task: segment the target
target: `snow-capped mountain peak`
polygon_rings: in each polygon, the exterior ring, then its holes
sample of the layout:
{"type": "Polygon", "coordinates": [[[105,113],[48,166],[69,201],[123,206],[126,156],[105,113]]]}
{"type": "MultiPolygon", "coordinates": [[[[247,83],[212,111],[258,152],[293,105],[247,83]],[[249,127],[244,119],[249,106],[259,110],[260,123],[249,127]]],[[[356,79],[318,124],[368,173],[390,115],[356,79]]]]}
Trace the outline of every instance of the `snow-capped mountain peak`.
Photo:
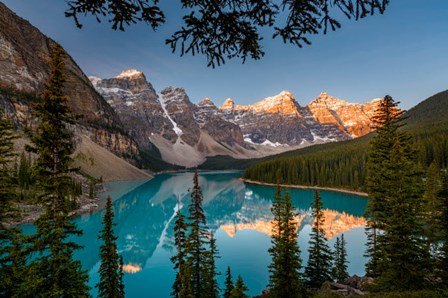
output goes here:
{"type": "Polygon", "coordinates": [[[139,71],[135,69],[130,69],[126,70],[117,75],[116,78],[132,78],[139,77],[143,76],[143,72],[139,71]]]}

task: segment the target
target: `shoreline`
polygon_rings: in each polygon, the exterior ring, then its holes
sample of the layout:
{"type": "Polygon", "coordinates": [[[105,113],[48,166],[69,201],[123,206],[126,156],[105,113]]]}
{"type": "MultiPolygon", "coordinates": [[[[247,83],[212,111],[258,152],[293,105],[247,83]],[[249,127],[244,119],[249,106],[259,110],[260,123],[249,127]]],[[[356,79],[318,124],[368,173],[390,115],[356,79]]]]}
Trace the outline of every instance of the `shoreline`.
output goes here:
{"type": "MultiPolygon", "coordinates": [[[[282,187],[290,188],[303,189],[321,190],[337,192],[349,194],[351,194],[368,198],[368,194],[364,192],[348,190],[336,188],[326,187],[313,186],[295,185],[283,184],[279,184],[282,187]]],[[[259,185],[270,186],[277,186],[278,184],[270,183],[266,183],[252,180],[248,179],[240,178],[239,179],[246,183],[259,185]]]]}

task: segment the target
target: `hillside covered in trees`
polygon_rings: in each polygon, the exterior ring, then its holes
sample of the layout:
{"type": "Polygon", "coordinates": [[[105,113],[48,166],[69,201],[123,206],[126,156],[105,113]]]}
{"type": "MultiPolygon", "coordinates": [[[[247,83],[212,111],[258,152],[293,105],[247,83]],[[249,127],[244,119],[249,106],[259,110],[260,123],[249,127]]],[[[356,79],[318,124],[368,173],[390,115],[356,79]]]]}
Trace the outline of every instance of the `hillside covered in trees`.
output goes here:
{"type": "MultiPolygon", "coordinates": [[[[363,137],[345,142],[323,144],[288,152],[261,160],[245,169],[244,178],[262,182],[291,184],[311,186],[321,186],[343,188],[357,190],[365,190],[366,165],[369,141],[376,133],[372,133],[363,137]]],[[[418,150],[418,160],[423,169],[427,168],[433,161],[438,168],[446,168],[448,164],[447,150],[448,146],[448,101],[448,89],[430,97],[405,113],[405,124],[401,129],[409,131],[418,150]]]]}

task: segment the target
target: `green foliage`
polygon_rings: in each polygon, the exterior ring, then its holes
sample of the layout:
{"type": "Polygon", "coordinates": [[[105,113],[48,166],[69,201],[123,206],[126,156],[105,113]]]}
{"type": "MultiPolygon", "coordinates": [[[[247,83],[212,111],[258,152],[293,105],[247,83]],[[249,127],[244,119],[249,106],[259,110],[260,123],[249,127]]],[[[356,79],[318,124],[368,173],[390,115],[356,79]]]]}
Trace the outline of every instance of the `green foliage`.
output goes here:
{"type": "Polygon", "coordinates": [[[0,228],[0,276],[2,277],[0,280],[0,297],[20,297],[19,292],[20,294],[19,288],[22,282],[26,277],[26,262],[27,258],[26,251],[26,243],[24,237],[21,233],[20,229],[16,228],[6,228],[3,224],[0,228]]]}
{"type": "Polygon", "coordinates": [[[333,279],[339,282],[342,281],[346,280],[349,276],[347,266],[348,260],[347,262],[346,242],[344,238],[344,234],[342,234],[341,237],[336,237],[336,242],[334,246],[335,250],[334,251],[334,263],[333,270],[332,275],[333,273],[333,279]]]}
{"type": "Polygon", "coordinates": [[[60,45],[55,45],[51,53],[51,75],[41,95],[42,99],[35,107],[35,114],[38,118],[37,132],[31,136],[32,146],[28,146],[27,149],[37,154],[37,159],[33,165],[33,171],[37,184],[40,189],[39,202],[44,209],[44,213],[36,220],[37,233],[31,237],[31,244],[30,251],[34,256],[27,269],[27,276],[20,288],[21,292],[19,296],[27,297],[37,293],[44,297],[89,297],[87,282],[88,276],[82,269],[81,263],[73,259],[73,252],[80,247],[68,238],[82,233],[73,222],[72,215],[69,215],[71,184],[72,179],[68,173],[75,171],[70,167],[71,163],[70,154],[75,150],[68,124],[74,124],[74,119],[71,115],[63,91],[65,79],[63,71],[64,65],[65,53],[60,45]]]}
{"type": "Polygon", "coordinates": [[[176,219],[174,227],[174,242],[177,250],[177,254],[170,259],[174,264],[174,268],[176,271],[176,277],[172,287],[174,289],[170,296],[177,297],[190,297],[192,296],[190,280],[190,275],[186,261],[186,248],[187,226],[185,220],[185,216],[178,210],[176,214],[176,219]]]}
{"type": "Polygon", "coordinates": [[[219,257],[214,236],[210,234],[206,225],[206,219],[202,205],[203,198],[199,183],[198,171],[196,169],[193,180],[193,188],[191,191],[191,202],[188,208],[189,215],[186,223],[182,214],[178,210],[175,226],[175,242],[178,254],[172,257],[172,261],[175,265],[176,273],[176,279],[173,285],[173,291],[171,295],[175,297],[218,297],[219,293],[219,288],[216,279],[217,272],[216,271],[215,258],[219,257]]]}
{"type": "Polygon", "coordinates": [[[231,298],[246,298],[250,297],[244,292],[248,291],[248,289],[240,275],[238,275],[235,285],[231,292],[230,297],[231,298]]]}
{"type": "Polygon", "coordinates": [[[33,182],[32,171],[32,167],[31,160],[30,156],[27,157],[23,151],[20,156],[17,175],[18,183],[21,188],[21,189],[25,190],[29,189],[30,186],[33,182]]]}
{"type": "Polygon", "coordinates": [[[390,291],[419,290],[425,287],[424,277],[426,272],[429,257],[423,248],[421,220],[422,173],[416,162],[416,154],[409,135],[401,130],[402,113],[396,108],[398,104],[390,96],[386,96],[381,103],[376,115],[374,123],[380,126],[377,135],[372,139],[369,151],[369,158],[367,184],[367,190],[369,197],[367,209],[368,225],[376,230],[376,240],[370,254],[372,260],[368,266],[368,270],[376,276],[375,289],[381,291],[390,291]],[[382,232],[378,232],[380,228],[382,232]]]}
{"type": "MultiPolygon", "coordinates": [[[[335,30],[341,27],[340,22],[336,20],[335,15],[357,19],[378,13],[384,13],[389,0],[341,0],[337,1],[327,0],[311,0],[298,2],[290,0],[279,3],[275,1],[254,1],[234,0],[222,2],[203,0],[181,0],[184,25],[166,41],[174,51],[179,50],[182,55],[189,53],[193,55],[200,53],[207,57],[208,65],[213,67],[223,64],[225,60],[237,57],[244,61],[248,58],[259,59],[264,55],[261,44],[262,38],[259,34],[267,28],[272,28],[274,32],[272,38],[279,38],[283,41],[301,47],[310,43],[309,36],[323,32],[325,35],[328,29],[335,30]]],[[[65,15],[74,19],[76,25],[81,29],[82,26],[78,18],[78,14],[85,15],[90,14],[99,21],[106,16],[112,25],[112,29],[124,30],[126,26],[139,22],[145,22],[155,30],[165,22],[165,15],[155,1],[144,0],[126,1],[106,0],[102,1],[80,0],[70,0],[65,15]]]]}
{"type": "Polygon", "coordinates": [[[230,298],[231,296],[232,290],[234,289],[234,285],[232,279],[231,270],[229,266],[228,265],[226,273],[225,286],[223,297],[226,298],[230,298]]]}
{"type": "Polygon", "coordinates": [[[13,141],[17,138],[13,131],[12,122],[5,118],[3,114],[0,114],[1,118],[0,119],[0,227],[3,227],[4,222],[11,219],[16,213],[12,203],[17,197],[15,175],[15,170],[13,167],[14,160],[16,156],[14,150],[13,141]]]}
{"type": "Polygon", "coordinates": [[[332,252],[328,246],[322,226],[324,222],[323,213],[323,205],[319,194],[316,190],[312,207],[312,215],[314,219],[312,230],[310,234],[310,240],[309,242],[310,246],[308,250],[309,256],[308,262],[305,271],[306,284],[314,288],[320,288],[324,282],[332,280],[331,272],[332,256],[332,252]]]}
{"type": "Polygon", "coordinates": [[[105,213],[103,217],[103,227],[98,238],[102,240],[103,243],[100,248],[100,252],[101,264],[99,270],[100,279],[96,286],[98,289],[98,297],[102,297],[117,298],[124,297],[124,285],[122,279],[123,273],[121,263],[122,263],[122,259],[117,250],[116,240],[119,238],[114,235],[113,227],[114,225],[113,221],[114,213],[110,195],[107,197],[105,213]]]}
{"type": "Polygon", "coordinates": [[[300,254],[300,250],[297,241],[298,236],[297,229],[297,223],[294,218],[296,214],[291,202],[288,191],[282,198],[280,186],[277,186],[274,201],[271,210],[274,216],[274,222],[271,240],[272,246],[268,251],[272,258],[272,262],[269,266],[269,284],[270,294],[274,297],[297,297],[302,295],[303,289],[300,270],[302,268],[300,254]]]}

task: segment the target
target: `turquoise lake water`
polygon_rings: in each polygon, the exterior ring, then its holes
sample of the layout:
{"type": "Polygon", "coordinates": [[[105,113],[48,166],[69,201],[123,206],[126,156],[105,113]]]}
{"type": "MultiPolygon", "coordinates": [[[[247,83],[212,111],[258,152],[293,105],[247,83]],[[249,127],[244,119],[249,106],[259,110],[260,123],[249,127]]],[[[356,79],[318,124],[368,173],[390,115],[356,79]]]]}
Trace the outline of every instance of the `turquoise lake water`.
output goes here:
{"type": "MultiPolygon", "coordinates": [[[[169,297],[175,274],[170,258],[176,252],[173,243],[173,234],[174,214],[179,201],[182,208],[187,208],[190,198],[188,190],[192,187],[193,173],[160,174],[119,198],[114,198],[115,222],[115,234],[119,237],[117,243],[119,252],[123,255],[125,274],[124,278],[126,297],[169,297]]],[[[216,260],[218,270],[222,273],[218,278],[222,288],[226,267],[230,266],[234,277],[241,275],[249,289],[248,295],[258,295],[267,286],[270,257],[267,251],[270,246],[269,225],[272,215],[270,210],[275,189],[274,187],[246,184],[239,180],[241,172],[200,172],[200,183],[204,198],[203,206],[206,213],[208,227],[215,233],[220,258],[216,260]]],[[[366,198],[336,192],[320,191],[325,210],[326,225],[325,231],[331,247],[333,247],[336,237],[343,233],[347,243],[349,274],[363,275],[365,260],[363,256],[366,238],[364,232],[365,221],[362,217],[367,203],[366,198]]],[[[91,293],[96,296],[95,285],[98,281],[99,255],[100,241],[96,238],[100,229],[103,212],[79,216],[76,220],[78,226],[84,231],[84,235],[74,240],[85,247],[74,254],[90,274],[91,293]]],[[[312,221],[310,208],[314,192],[310,190],[289,189],[294,206],[298,209],[299,231],[298,241],[302,254],[302,264],[306,266],[308,244],[312,221]]],[[[121,182],[120,188],[126,186],[121,182]]]]}

